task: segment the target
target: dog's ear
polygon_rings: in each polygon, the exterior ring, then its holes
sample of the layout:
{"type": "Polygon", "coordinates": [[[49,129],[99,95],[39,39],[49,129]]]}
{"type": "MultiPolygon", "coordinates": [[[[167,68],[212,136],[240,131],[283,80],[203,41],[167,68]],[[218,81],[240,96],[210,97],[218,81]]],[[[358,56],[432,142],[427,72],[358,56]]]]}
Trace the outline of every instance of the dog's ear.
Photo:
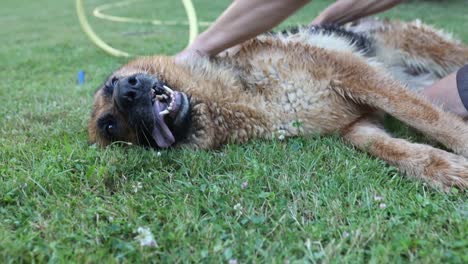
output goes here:
{"type": "Polygon", "coordinates": [[[95,91],[94,91],[93,95],[96,95],[97,92],[102,89],[106,87],[107,80],[108,81],[111,77],[112,75],[113,77],[114,73],[112,73],[107,76],[106,77],[100,86],[99,85],[95,91]]]}

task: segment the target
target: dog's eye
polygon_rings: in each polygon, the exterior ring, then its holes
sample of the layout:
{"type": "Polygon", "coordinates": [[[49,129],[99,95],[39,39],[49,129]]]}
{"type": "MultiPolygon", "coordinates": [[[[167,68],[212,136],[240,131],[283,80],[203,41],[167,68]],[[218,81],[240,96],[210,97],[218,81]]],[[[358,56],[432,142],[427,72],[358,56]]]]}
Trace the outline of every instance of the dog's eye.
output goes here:
{"type": "Polygon", "coordinates": [[[113,123],[109,123],[111,124],[107,124],[105,127],[105,130],[108,135],[110,136],[114,135],[115,131],[115,125],[113,123]]]}
{"type": "Polygon", "coordinates": [[[104,137],[112,139],[119,135],[119,130],[118,132],[119,127],[118,124],[114,118],[111,114],[106,114],[97,119],[97,127],[99,128],[100,132],[104,137]]]}

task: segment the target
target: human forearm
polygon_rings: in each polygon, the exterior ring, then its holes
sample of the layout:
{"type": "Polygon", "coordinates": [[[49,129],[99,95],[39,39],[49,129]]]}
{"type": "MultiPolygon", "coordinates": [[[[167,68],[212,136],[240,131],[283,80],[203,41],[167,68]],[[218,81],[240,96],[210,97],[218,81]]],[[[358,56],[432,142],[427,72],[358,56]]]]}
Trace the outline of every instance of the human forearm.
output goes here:
{"type": "Polygon", "coordinates": [[[210,28],[199,36],[188,49],[196,50],[206,55],[213,56],[222,51],[234,45],[238,44],[270,29],[277,25],[290,15],[308,2],[310,0],[236,0],[231,5],[215,22],[210,28]]]}
{"type": "Polygon", "coordinates": [[[364,17],[384,11],[404,1],[405,0],[338,0],[323,11],[313,20],[311,24],[344,24],[358,19],[364,17]]]}

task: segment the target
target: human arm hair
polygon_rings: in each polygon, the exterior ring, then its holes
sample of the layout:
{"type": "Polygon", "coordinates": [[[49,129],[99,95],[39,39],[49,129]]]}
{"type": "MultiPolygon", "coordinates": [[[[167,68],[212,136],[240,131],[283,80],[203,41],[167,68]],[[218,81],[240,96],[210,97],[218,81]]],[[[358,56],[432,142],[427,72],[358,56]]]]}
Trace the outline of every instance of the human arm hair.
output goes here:
{"type": "Polygon", "coordinates": [[[310,24],[337,24],[341,25],[361,18],[387,10],[404,1],[405,0],[338,0],[320,13],[310,24]]]}

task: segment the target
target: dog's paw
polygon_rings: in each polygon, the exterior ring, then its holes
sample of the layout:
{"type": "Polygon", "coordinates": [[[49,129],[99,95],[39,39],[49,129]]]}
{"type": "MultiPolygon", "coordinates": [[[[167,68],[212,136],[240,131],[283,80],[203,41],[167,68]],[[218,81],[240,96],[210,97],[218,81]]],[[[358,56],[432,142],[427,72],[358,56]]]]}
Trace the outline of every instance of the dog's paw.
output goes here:
{"type": "Polygon", "coordinates": [[[468,160],[464,157],[441,150],[431,150],[429,154],[426,165],[421,173],[422,178],[437,186],[442,187],[443,190],[448,190],[452,187],[456,187],[463,190],[468,187],[468,160]]]}

